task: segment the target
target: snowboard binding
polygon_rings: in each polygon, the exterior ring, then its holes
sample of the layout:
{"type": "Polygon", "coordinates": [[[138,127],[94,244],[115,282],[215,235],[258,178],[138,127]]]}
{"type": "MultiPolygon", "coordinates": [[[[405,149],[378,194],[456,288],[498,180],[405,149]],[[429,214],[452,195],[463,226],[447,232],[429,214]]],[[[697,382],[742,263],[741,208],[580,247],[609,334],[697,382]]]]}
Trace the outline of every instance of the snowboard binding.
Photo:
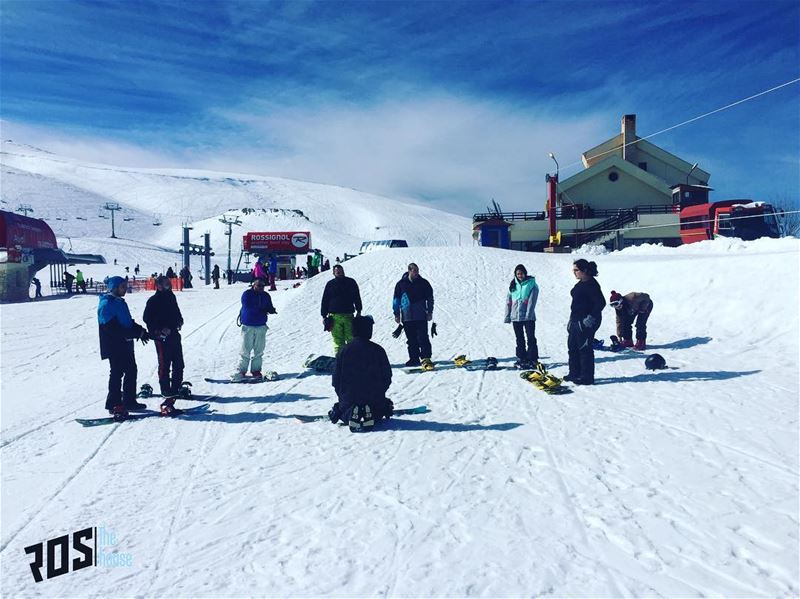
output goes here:
{"type": "Polygon", "coordinates": [[[148,398],[152,397],[153,393],[153,387],[149,384],[146,383],[141,385],[140,390],[137,394],[137,398],[148,398]]]}
{"type": "Polygon", "coordinates": [[[468,356],[461,354],[463,355],[456,356],[453,360],[454,363],[456,367],[462,367],[470,363],[470,360],[466,357],[468,356]]]}
{"type": "Polygon", "coordinates": [[[192,395],[192,391],[191,389],[192,383],[187,381],[181,382],[181,387],[177,392],[176,397],[184,399],[190,399],[192,395]]]}
{"type": "Polygon", "coordinates": [[[423,358],[421,361],[420,368],[424,371],[431,371],[435,369],[435,365],[434,364],[430,358],[423,358]]]}

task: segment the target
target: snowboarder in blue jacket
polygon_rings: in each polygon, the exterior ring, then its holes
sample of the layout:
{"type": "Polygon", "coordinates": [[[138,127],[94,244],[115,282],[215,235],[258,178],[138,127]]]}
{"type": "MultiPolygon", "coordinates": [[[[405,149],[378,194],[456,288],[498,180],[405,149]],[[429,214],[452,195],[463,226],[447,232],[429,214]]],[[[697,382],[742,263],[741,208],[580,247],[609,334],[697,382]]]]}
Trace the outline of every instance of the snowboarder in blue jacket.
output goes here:
{"type": "Polygon", "coordinates": [[[101,359],[108,359],[110,364],[108,391],[105,408],[113,415],[121,419],[127,416],[128,411],[145,409],[145,405],[136,401],[136,385],[137,369],[134,350],[134,340],[138,339],[146,344],[149,338],[145,329],[133,320],[124,298],[127,291],[127,282],[123,277],[115,276],[108,279],[107,292],[100,297],[97,311],[99,330],[101,359]]]}

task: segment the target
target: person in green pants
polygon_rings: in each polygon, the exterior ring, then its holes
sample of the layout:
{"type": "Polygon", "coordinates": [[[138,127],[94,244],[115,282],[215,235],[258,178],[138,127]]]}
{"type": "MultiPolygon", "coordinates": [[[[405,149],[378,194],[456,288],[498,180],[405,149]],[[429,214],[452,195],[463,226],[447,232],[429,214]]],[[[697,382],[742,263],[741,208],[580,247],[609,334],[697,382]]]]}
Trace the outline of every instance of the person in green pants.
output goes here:
{"type": "Polygon", "coordinates": [[[338,355],[341,348],[353,338],[352,331],[353,312],[357,316],[361,316],[362,306],[359,289],[355,280],[345,276],[344,269],[340,264],[333,267],[333,278],[326,284],[321,303],[321,312],[325,329],[331,332],[334,345],[334,355],[338,355]]]}

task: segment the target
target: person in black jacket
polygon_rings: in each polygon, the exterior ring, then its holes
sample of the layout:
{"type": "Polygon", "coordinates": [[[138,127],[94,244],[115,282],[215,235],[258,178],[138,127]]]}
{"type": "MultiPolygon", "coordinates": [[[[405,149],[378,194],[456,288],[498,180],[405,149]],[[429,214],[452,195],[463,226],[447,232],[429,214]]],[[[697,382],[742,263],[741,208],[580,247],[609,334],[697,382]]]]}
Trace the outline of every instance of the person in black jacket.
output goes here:
{"type": "Polygon", "coordinates": [[[370,341],[374,322],[370,316],[358,316],[353,319],[353,340],[342,349],[337,359],[332,381],[338,400],[328,414],[333,424],[340,420],[349,424],[352,432],[367,430],[373,426],[375,421],[390,417],[393,412],[393,404],[385,395],[391,384],[392,375],[391,366],[385,351],[379,344],[370,341]]]}
{"type": "Polygon", "coordinates": [[[334,356],[338,355],[341,350],[353,337],[352,328],[353,312],[360,316],[362,309],[362,304],[358,285],[354,279],[345,276],[344,270],[341,265],[336,265],[333,270],[334,278],[327,283],[321,300],[321,313],[325,330],[330,330],[333,339],[334,349],[334,356]]]}
{"type": "Polygon", "coordinates": [[[584,259],[578,259],[573,264],[573,273],[578,281],[571,291],[572,299],[570,317],[568,325],[568,346],[569,374],[563,378],[577,385],[594,385],[594,357],[593,344],[594,336],[601,323],[602,311],[606,304],[604,296],[599,284],[595,278],[598,274],[597,265],[584,259]]]}
{"type": "Polygon", "coordinates": [[[396,284],[393,299],[393,310],[396,324],[402,323],[406,334],[409,359],[404,365],[409,366],[416,366],[420,365],[420,359],[430,361],[432,350],[428,330],[427,322],[432,320],[434,303],[433,291],[430,283],[419,275],[419,267],[414,263],[409,263],[408,272],[404,273],[400,281],[396,284]]]}
{"type": "Polygon", "coordinates": [[[179,331],[184,322],[168,277],[161,275],[156,280],[156,292],[147,302],[144,310],[143,319],[148,329],[150,338],[154,340],[158,359],[158,374],[160,390],[163,397],[168,398],[178,394],[183,380],[184,364],[181,339],[179,331]]]}

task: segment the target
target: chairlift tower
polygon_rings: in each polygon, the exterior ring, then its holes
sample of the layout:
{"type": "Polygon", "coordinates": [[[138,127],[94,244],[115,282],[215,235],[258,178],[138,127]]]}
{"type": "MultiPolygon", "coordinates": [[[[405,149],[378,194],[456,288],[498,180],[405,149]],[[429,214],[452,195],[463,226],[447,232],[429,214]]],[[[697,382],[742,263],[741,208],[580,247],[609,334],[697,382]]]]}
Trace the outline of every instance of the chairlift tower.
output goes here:
{"type": "Polygon", "coordinates": [[[111,212],[111,219],[112,231],[111,238],[116,238],[115,231],[115,225],[114,212],[121,210],[120,204],[113,202],[107,202],[100,208],[111,212]]]}
{"type": "Polygon", "coordinates": [[[22,212],[24,216],[26,216],[27,218],[28,212],[34,212],[34,209],[28,204],[20,204],[16,209],[17,212],[22,212]]]}
{"type": "Polygon", "coordinates": [[[231,269],[231,251],[232,229],[232,225],[241,226],[242,222],[238,216],[229,218],[227,215],[223,215],[223,217],[218,221],[228,226],[225,234],[228,238],[228,253],[227,268],[226,272],[230,273],[231,269]]]}

